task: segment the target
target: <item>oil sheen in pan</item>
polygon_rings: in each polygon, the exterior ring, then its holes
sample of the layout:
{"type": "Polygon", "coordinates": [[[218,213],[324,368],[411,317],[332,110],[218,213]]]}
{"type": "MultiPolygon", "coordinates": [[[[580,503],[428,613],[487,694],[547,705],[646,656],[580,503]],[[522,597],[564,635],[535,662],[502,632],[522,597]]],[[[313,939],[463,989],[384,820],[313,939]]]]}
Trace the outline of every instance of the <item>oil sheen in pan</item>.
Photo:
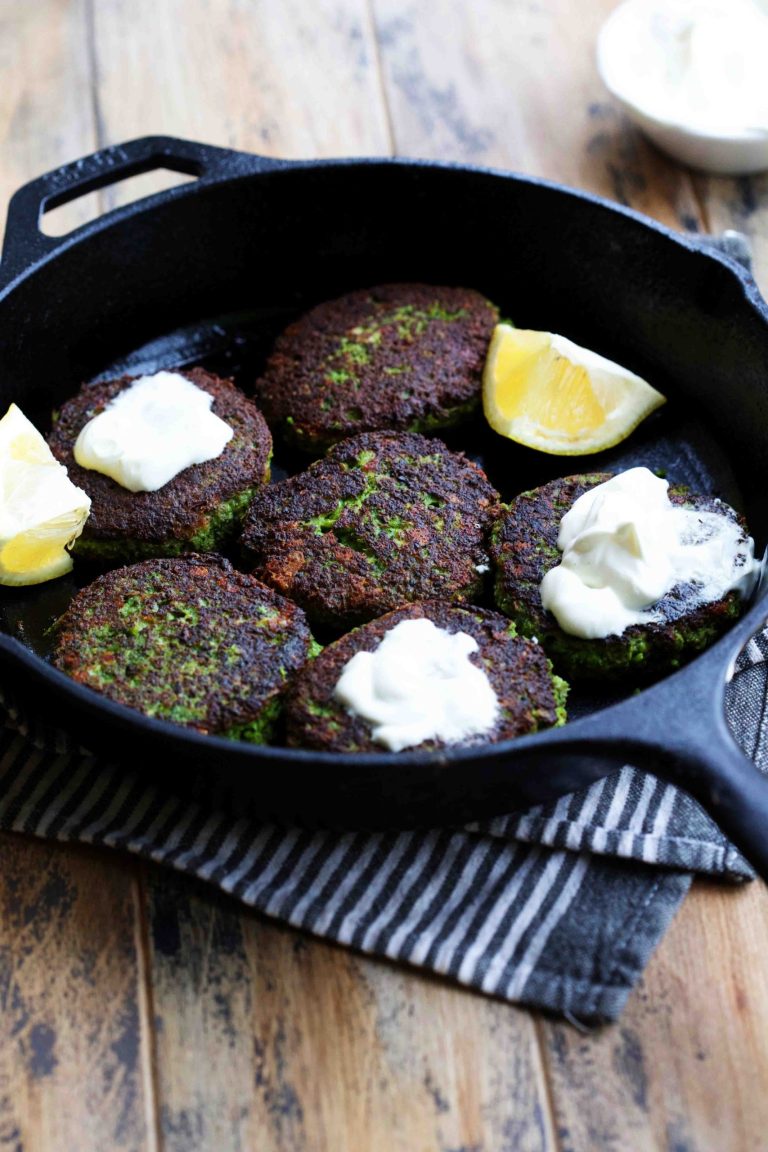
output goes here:
{"type": "MultiPolygon", "coordinates": [[[[730,465],[709,430],[670,401],[653,415],[622,444],[596,456],[572,457],[550,456],[520,447],[491,432],[480,413],[470,424],[444,432],[443,439],[454,449],[464,451],[487,471],[489,478],[505,499],[562,475],[591,470],[619,471],[643,463],[674,483],[685,483],[696,491],[718,495],[739,510],[744,506],[730,465]]],[[[220,375],[231,377],[248,395],[278,332],[299,314],[295,308],[229,314],[174,331],[107,365],[95,379],[102,380],[126,374],[136,375],[200,364],[220,375]]],[[[62,613],[77,588],[93,580],[95,568],[76,564],[73,574],[48,584],[20,590],[7,589],[1,607],[4,629],[46,659],[51,653],[51,624],[62,613]]],[[[632,689],[597,686],[571,689],[568,709],[571,720],[623,699],[632,689]]],[[[276,444],[272,478],[278,479],[305,468],[307,459],[276,444]]],[[[35,414],[46,429],[50,414],[35,414]]]]}

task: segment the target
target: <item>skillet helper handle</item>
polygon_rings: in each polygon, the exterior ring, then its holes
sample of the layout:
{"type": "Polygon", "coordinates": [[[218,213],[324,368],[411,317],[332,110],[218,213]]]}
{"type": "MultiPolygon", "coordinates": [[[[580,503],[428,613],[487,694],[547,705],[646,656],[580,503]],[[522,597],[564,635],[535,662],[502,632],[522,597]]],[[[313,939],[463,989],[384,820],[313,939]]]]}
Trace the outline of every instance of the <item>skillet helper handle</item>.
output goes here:
{"type": "MultiPolygon", "coordinates": [[[[159,169],[165,169],[195,177],[201,182],[287,166],[287,162],[171,137],[150,136],[102,149],[90,155],[57,168],[22,186],[14,195],[9,204],[0,268],[0,287],[69,241],[69,237],[91,227],[88,223],[63,237],[46,236],[39,228],[43,213],[96,190],[112,185],[130,177],[159,169]]],[[[132,210],[135,205],[127,205],[122,211],[132,210]]]]}
{"type": "Polygon", "coordinates": [[[698,801],[764,880],[768,881],[768,778],[739,747],[728,725],[725,710],[725,677],[722,658],[710,651],[687,668],[620,705],[552,732],[547,742],[546,761],[565,759],[564,771],[569,761],[586,774],[589,761],[603,765],[603,771],[593,769],[593,775],[604,775],[606,762],[614,769],[630,763],[682,788],[698,801]]]}
{"type": "Polygon", "coordinates": [[[747,235],[737,230],[728,229],[720,233],[701,236],[697,245],[705,252],[714,252],[731,260],[752,277],[752,269],[753,255],[751,243],[747,235]]]}
{"type": "Polygon", "coordinates": [[[690,243],[692,247],[727,264],[742,283],[749,298],[761,309],[765,306],[764,297],[754,277],[752,244],[748,236],[740,231],[729,229],[722,232],[710,235],[702,234],[690,243]]]}

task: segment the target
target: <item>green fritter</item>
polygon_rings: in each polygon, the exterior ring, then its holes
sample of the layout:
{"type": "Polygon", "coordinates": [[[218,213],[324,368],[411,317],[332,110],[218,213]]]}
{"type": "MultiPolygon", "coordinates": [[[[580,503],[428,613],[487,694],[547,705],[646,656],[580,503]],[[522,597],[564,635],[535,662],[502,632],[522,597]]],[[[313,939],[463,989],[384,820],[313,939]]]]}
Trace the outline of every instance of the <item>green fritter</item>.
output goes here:
{"type": "Polygon", "coordinates": [[[339,632],[409,602],[435,598],[459,602],[473,601],[481,592],[488,563],[486,533],[498,510],[498,496],[479,467],[461,454],[449,451],[441,441],[414,434],[367,433],[344,441],[304,472],[262,490],[256,495],[247,515],[241,545],[247,563],[257,577],[302,606],[311,620],[339,632]]]}
{"type": "Polygon", "coordinates": [[[77,593],[55,627],[54,665],[71,677],[114,701],[155,717],[206,733],[263,744],[272,734],[290,678],[318,651],[301,609],[215,554],[145,561],[109,572],[77,593]]]}
{"type": "Polygon", "coordinates": [[[186,468],[155,492],[132,492],[109,477],[76,464],[73,447],[83,426],[102,411],[108,402],[135,383],[131,376],[85,386],[57,412],[48,442],[55,457],[67,467],[70,479],[92,498],[91,513],[73,551],[78,558],[104,563],[123,563],[151,557],[217,551],[239,531],[250,497],[269,480],[272,440],[266,421],[254,404],[230,382],[197,368],[178,373],[214,397],[211,411],[232,427],[234,435],[217,458],[186,468]]]}
{"type": "Polygon", "coordinates": [[[342,439],[366,431],[384,430],[430,432],[457,424],[472,413],[479,404],[482,369],[499,310],[475,290],[419,284],[388,284],[357,291],[318,305],[286,329],[278,339],[261,378],[256,384],[256,396],[268,419],[294,446],[315,453],[342,439]]]}
{"type": "MultiPolygon", "coordinates": [[[[500,614],[475,607],[463,608],[436,600],[405,606],[355,630],[330,645],[298,675],[288,693],[285,716],[288,745],[332,752],[382,752],[382,745],[372,739],[370,722],[348,710],[333,694],[345,665],[358,651],[374,652],[388,631],[404,620],[427,618],[438,627],[452,633],[465,632],[475,639],[479,649],[469,659],[486,673],[499,701],[499,719],[491,732],[469,739],[467,745],[503,741],[565,722],[566,682],[553,675],[551,665],[540,646],[517,635],[513,624],[500,614]]],[[[446,745],[432,739],[407,751],[432,750],[446,745]]]]}
{"type": "MultiPolygon", "coordinates": [[[[561,519],[581,495],[611,478],[611,474],[595,473],[561,478],[513,499],[492,530],[490,548],[495,576],[494,591],[496,606],[514,622],[520,634],[537,638],[553,662],[555,669],[573,681],[632,677],[642,681],[674,670],[718,639],[739,615],[743,607],[741,594],[733,591],[718,601],[702,603],[691,586],[678,584],[653,607],[663,619],[626,628],[621,634],[599,639],[584,639],[566,633],[541,603],[540,586],[545,573],[560,563],[562,554],[556,546],[561,519]]],[[[685,486],[670,487],[668,495],[672,505],[704,512],[714,512],[735,519],[747,537],[746,525],[728,505],[719,500],[691,493],[685,486]]]]}

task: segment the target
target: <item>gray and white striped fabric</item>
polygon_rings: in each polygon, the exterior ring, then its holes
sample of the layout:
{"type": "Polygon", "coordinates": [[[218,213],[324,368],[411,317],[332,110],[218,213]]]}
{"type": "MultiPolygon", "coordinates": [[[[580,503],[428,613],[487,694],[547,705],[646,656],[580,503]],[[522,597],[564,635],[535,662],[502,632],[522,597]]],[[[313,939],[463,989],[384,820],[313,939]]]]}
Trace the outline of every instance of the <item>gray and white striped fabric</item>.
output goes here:
{"type": "MultiPolygon", "coordinates": [[[[401,833],[326,833],[261,825],[192,804],[71,746],[65,738],[11,712],[0,734],[0,828],[56,839],[80,841],[130,851],[215,884],[263,913],[360,950],[431,969],[481,991],[555,1011],[584,1024],[615,1019],[690,885],[693,870],[737,880],[751,877],[750,868],[696,804],[676,789],[630,767],[556,803],[465,828],[401,833]]],[[[752,641],[730,686],[729,708],[735,733],[762,767],[768,760],[766,709],[768,639],[752,641]]]]}

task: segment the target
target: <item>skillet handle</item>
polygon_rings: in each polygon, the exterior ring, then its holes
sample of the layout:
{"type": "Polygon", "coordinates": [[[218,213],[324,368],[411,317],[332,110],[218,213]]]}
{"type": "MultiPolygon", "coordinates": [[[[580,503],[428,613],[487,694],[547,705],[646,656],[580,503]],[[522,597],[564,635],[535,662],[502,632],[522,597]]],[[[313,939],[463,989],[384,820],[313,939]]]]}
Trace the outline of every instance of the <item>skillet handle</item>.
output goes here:
{"type": "Polygon", "coordinates": [[[705,252],[714,252],[729,259],[738,265],[752,277],[753,271],[753,255],[751,243],[747,235],[737,230],[728,229],[720,233],[700,236],[698,240],[698,247],[705,252]]]}
{"type": "MultiPolygon", "coordinates": [[[[197,183],[288,166],[289,162],[164,136],[150,136],[106,148],[51,171],[22,186],[14,195],[9,204],[0,268],[0,288],[52,252],[66,244],[71,236],[79,235],[97,222],[86,224],[63,237],[46,236],[39,228],[44,212],[130,177],[158,169],[165,169],[197,177],[197,183]]],[[[142,201],[136,201],[117,211],[121,214],[130,215],[142,201]]],[[[183,192],[184,186],[159,194],[169,196],[183,192]]]]}
{"type": "Polygon", "coordinates": [[[743,285],[749,297],[763,309],[765,306],[762,293],[755,279],[753,269],[753,254],[751,242],[747,235],[737,230],[729,229],[717,234],[702,234],[688,241],[693,249],[711,256],[724,263],[734,272],[743,285]]]}
{"type": "Polygon", "coordinates": [[[554,770],[553,789],[560,792],[571,790],[564,786],[570,775],[581,783],[630,763],[683,788],[697,800],[763,878],[768,882],[768,779],[739,747],[727,723],[725,708],[726,680],[742,645],[732,649],[731,661],[724,660],[721,643],[683,670],[621,704],[548,733],[540,769],[544,773],[554,770]]]}

